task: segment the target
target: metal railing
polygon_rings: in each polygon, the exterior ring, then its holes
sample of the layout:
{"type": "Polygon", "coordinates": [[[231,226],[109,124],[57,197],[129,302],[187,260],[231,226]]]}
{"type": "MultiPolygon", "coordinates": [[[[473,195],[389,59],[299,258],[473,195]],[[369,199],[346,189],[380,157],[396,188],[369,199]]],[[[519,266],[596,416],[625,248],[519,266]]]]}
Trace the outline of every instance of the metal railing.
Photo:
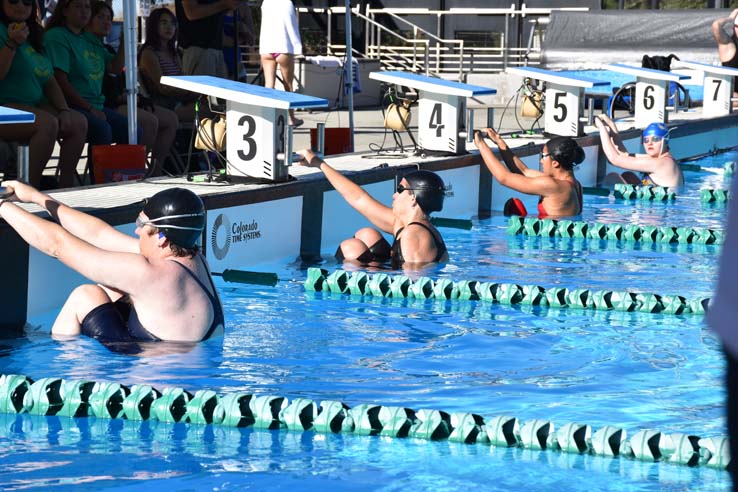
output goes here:
{"type": "MultiPolygon", "coordinates": [[[[541,58],[542,31],[552,11],[588,11],[588,8],[530,8],[523,4],[519,9],[512,5],[508,8],[453,8],[445,11],[413,8],[390,8],[372,9],[368,5],[363,14],[358,7],[351,9],[351,15],[365,24],[365,43],[362,50],[352,46],[352,54],[378,60],[384,69],[402,70],[454,78],[461,80],[471,71],[478,73],[498,73],[510,66],[539,65],[541,58]],[[462,39],[445,39],[440,36],[446,16],[475,16],[504,17],[500,46],[471,46],[462,39]],[[526,46],[521,46],[517,39],[511,40],[511,22],[518,16],[531,24],[526,46]],[[431,32],[408,20],[406,16],[435,16],[436,32],[431,32]],[[377,18],[390,19],[397,25],[403,25],[411,35],[404,35],[389,28],[377,18]]],[[[345,15],[346,7],[313,8],[301,7],[297,11],[301,13],[323,14],[327,16],[326,50],[328,55],[344,56],[346,51],[345,40],[334,40],[332,29],[334,15],[345,15]]]]}

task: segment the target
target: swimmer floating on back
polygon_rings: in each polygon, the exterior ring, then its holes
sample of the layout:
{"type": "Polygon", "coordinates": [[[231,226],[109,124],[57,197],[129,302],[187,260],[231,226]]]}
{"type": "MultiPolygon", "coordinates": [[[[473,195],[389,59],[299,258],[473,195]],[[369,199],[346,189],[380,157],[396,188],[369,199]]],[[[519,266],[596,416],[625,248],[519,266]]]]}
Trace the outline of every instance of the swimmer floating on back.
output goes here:
{"type": "MultiPolygon", "coordinates": [[[[573,169],[575,165],[581,163],[585,157],[583,149],[570,137],[555,137],[545,144],[540,155],[541,171],[530,169],[509,148],[502,137],[494,129],[488,128],[483,131],[476,131],[474,139],[486,166],[500,184],[522,193],[539,196],[538,211],[540,217],[556,217],[577,215],[581,213],[583,201],[581,184],[576,180],[573,169]],[[505,164],[504,166],[491,150],[484,139],[484,134],[497,145],[505,164]]],[[[519,200],[511,199],[505,207],[505,215],[526,215],[527,211],[519,200]]]]}
{"type": "Polygon", "coordinates": [[[374,262],[381,263],[390,260],[393,268],[447,261],[448,256],[445,244],[439,232],[430,222],[429,213],[442,210],[444,198],[447,194],[447,189],[438,174],[427,171],[414,171],[404,176],[400,181],[394,194],[391,208],[384,205],[375,199],[359,186],[344,176],[311,151],[306,149],[299,151],[302,165],[320,169],[328,180],[350,205],[381,230],[394,235],[394,241],[391,247],[378,230],[371,228],[361,228],[353,237],[342,242],[336,254],[339,260],[354,261],[365,264],[374,262]]]}
{"type": "Polygon", "coordinates": [[[14,199],[23,203],[33,203],[45,209],[58,223],[51,222],[28,212],[5,198],[0,198],[0,215],[28,244],[49,255],[96,283],[79,286],[69,296],[52,327],[52,334],[67,336],[84,334],[98,339],[102,342],[155,341],[197,342],[223,332],[223,310],[198,244],[205,224],[205,211],[201,199],[189,190],[178,188],[165,189],[147,200],[136,221],[137,239],[122,233],[100,219],[66,206],[26,184],[11,181],[2,184],[14,190],[14,199]]]}
{"type": "Polygon", "coordinates": [[[615,166],[629,170],[621,175],[613,173],[607,175],[604,180],[604,184],[625,183],[639,185],[653,185],[672,188],[678,188],[684,184],[684,179],[680,167],[670,153],[668,142],[669,138],[669,129],[664,123],[652,123],[643,131],[642,138],[645,154],[628,154],[615,124],[604,113],[595,118],[595,125],[600,133],[601,146],[609,162],[615,166]],[[641,172],[640,177],[629,171],[641,172]]]}

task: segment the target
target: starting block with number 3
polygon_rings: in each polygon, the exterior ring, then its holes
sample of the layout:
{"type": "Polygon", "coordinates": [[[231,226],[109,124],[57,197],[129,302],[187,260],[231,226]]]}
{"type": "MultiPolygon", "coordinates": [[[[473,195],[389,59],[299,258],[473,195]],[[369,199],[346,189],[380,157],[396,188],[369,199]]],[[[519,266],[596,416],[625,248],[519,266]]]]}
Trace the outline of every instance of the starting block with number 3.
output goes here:
{"type": "Polygon", "coordinates": [[[418,109],[418,146],[423,150],[461,154],[466,152],[466,141],[471,142],[472,126],[471,117],[467,117],[466,106],[466,98],[477,96],[496,94],[496,90],[422,75],[397,71],[371,72],[368,78],[415,89],[419,92],[418,109]]]}
{"type": "Polygon", "coordinates": [[[226,156],[226,171],[229,176],[260,178],[281,181],[288,178],[287,168],[292,162],[292,129],[289,125],[288,110],[329,106],[327,100],[295,93],[276,90],[250,84],[209,76],[166,76],[161,78],[161,83],[182,89],[226,100],[226,125],[227,133],[226,156]]]}
{"type": "Polygon", "coordinates": [[[689,61],[680,61],[674,60],[675,67],[697,70],[704,73],[703,84],[703,117],[711,117],[726,116],[732,112],[733,80],[738,74],[738,69],[729,67],[710,65],[702,63],[689,61]]]}
{"type": "Polygon", "coordinates": [[[584,89],[600,86],[608,86],[609,82],[569,75],[564,75],[553,71],[529,67],[510,67],[506,69],[506,73],[546,82],[544,120],[544,131],[550,134],[573,137],[581,135],[583,131],[582,118],[584,102],[584,89]]]}
{"type": "Polygon", "coordinates": [[[670,82],[675,82],[689,78],[685,75],[662,71],[620,64],[603,65],[604,69],[636,76],[635,109],[634,121],[636,128],[644,128],[650,124],[656,122],[666,123],[668,119],[666,109],[666,103],[669,97],[668,90],[670,82]]]}

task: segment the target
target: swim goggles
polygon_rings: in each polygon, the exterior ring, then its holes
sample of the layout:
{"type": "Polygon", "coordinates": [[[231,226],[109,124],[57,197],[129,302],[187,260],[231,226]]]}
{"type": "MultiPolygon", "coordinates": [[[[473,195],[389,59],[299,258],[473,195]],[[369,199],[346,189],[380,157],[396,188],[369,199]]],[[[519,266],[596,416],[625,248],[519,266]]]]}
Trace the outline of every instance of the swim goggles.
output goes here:
{"type": "MultiPolygon", "coordinates": [[[[396,187],[396,193],[400,194],[407,190],[411,191],[430,189],[425,187],[417,188],[410,188],[398,183],[396,187]]],[[[442,191],[444,196],[450,197],[454,196],[452,189],[452,185],[451,184],[444,186],[442,191]]]]}
{"type": "Polygon", "coordinates": [[[655,135],[650,135],[652,136],[646,136],[642,137],[642,141],[645,145],[646,144],[650,142],[655,143],[660,143],[663,139],[664,141],[664,137],[655,135]]]}
{"type": "Polygon", "coordinates": [[[158,224],[157,221],[194,217],[202,217],[204,213],[197,213],[193,214],[186,214],[163,216],[155,219],[147,220],[143,220],[139,215],[136,219],[135,224],[137,228],[141,228],[147,225],[158,228],[200,231],[204,228],[200,227],[196,227],[180,226],[168,224],[158,224]]]}

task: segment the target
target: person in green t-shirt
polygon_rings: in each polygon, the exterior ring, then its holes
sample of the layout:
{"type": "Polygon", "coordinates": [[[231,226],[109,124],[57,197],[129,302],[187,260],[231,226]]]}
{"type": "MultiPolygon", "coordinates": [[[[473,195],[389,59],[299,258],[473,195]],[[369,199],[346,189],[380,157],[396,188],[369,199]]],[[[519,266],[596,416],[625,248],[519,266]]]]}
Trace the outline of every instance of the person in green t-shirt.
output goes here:
{"type": "Polygon", "coordinates": [[[51,64],[44,54],[42,45],[43,29],[38,20],[37,3],[32,0],[0,0],[0,79],[0,104],[35,113],[35,124],[2,125],[0,136],[7,140],[29,141],[29,180],[32,185],[39,186],[43,172],[53,151],[57,138],[61,139],[59,162],[59,186],[64,187],[74,186],[75,170],[84,146],[87,124],[82,116],[71,111],[53,75],[51,64]]]}
{"type": "MultiPolygon", "coordinates": [[[[179,123],[177,115],[174,111],[158,105],[142,107],[139,103],[137,114],[139,125],[142,131],[139,143],[146,145],[147,149],[151,151],[153,166],[150,170],[150,175],[156,176],[161,174],[160,167],[168,155],[174,141],[179,123]]],[[[92,1],[92,14],[90,22],[86,27],[84,34],[97,48],[101,52],[106,52],[109,56],[112,49],[103,43],[104,38],[109,35],[112,26],[113,12],[112,8],[103,0],[92,1]]],[[[127,114],[127,105],[124,100],[121,105],[113,102],[112,106],[121,114],[127,114]]]]}
{"type": "Polygon", "coordinates": [[[84,29],[91,19],[90,0],[60,0],[47,24],[44,39],[44,47],[54,69],[54,76],[71,107],[82,114],[88,121],[87,141],[93,145],[104,145],[114,143],[128,143],[127,118],[110,108],[103,107],[104,97],[102,90],[103,77],[108,67],[114,71],[121,71],[123,64],[122,50],[119,55],[113,55],[95,45],[90,35],[85,33],[84,29]]]}

